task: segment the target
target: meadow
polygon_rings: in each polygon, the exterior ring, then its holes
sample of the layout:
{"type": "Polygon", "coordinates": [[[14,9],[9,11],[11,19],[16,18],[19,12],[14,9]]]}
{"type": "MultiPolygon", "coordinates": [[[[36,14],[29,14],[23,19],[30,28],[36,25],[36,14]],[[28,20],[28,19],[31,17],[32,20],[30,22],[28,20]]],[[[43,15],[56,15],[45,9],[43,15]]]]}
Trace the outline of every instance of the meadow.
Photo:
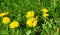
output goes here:
{"type": "Polygon", "coordinates": [[[0,0],[0,35],[60,35],[60,0],[0,0]]]}

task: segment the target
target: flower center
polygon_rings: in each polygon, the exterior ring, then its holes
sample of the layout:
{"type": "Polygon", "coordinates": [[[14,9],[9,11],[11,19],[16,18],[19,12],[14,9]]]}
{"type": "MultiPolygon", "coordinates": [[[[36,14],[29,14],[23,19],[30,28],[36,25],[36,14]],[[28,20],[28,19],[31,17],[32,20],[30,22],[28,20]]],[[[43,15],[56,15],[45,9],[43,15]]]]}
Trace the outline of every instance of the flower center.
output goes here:
{"type": "Polygon", "coordinates": [[[34,23],[34,20],[31,22],[34,23]]]}

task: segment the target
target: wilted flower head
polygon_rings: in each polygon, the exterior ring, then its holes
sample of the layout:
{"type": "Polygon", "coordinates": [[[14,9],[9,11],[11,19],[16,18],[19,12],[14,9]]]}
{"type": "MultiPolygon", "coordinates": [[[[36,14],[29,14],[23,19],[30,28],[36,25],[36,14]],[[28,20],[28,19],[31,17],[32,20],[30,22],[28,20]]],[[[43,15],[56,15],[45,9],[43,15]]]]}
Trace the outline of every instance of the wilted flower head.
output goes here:
{"type": "Polygon", "coordinates": [[[60,32],[60,29],[58,28],[57,27],[57,32],[60,32]]]}

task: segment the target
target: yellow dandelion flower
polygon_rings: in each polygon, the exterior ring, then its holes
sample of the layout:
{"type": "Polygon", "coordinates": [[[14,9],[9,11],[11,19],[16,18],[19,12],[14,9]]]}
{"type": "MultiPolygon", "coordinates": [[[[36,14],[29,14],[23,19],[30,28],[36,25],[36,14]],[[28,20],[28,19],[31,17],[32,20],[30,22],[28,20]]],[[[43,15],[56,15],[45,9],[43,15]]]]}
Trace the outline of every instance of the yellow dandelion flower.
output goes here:
{"type": "Polygon", "coordinates": [[[10,18],[8,17],[4,17],[2,20],[2,21],[4,24],[8,24],[10,22],[10,18]]]}
{"type": "Polygon", "coordinates": [[[49,14],[45,14],[44,12],[43,16],[45,19],[48,15],[49,17],[49,14]]]}
{"type": "Polygon", "coordinates": [[[28,11],[26,15],[27,19],[28,18],[34,17],[34,12],[32,11],[28,11]]]}
{"type": "Polygon", "coordinates": [[[4,12],[6,13],[0,13],[0,17],[2,17],[8,15],[8,12],[4,12]]]}
{"type": "Polygon", "coordinates": [[[37,20],[34,18],[29,18],[27,21],[27,25],[30,27],[35,27],[37,24],[37,20]]]}
{"type": "Polygon", "coordinates": [[[15,28],[19,26],[19,22],[15,21],[11,22],[10,26],[9,24],[10,28],[15,28]]]}
{"type": "Polygon", "coordinates": [[[41,10],[45,13],[46,13],[49,11],[45,8],[41,10]]]}

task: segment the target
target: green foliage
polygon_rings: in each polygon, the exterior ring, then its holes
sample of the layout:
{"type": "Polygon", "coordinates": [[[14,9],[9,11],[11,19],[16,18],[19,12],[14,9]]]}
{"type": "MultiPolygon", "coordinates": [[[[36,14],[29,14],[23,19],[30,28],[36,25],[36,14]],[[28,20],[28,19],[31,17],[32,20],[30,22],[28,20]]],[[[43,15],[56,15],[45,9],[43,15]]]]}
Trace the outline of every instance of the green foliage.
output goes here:
{"type": "Polygon", "coordinates": [[[20,24],[20,26],[19,27],[14,29],[10,29],[9,26],[5,25],[2,23],[2,18],[4,17],[0,17],[0,35],[60,35],[60,31],[59,29],[59,32],[57,32],[57,28],[59,28],[60,29],[60,4],[60,0],[0,0],[0,13],[5,12],[9,12],[8,18],[9,16],[11,20],[11,21],[15,20],[19,22],[20,24]],[[26,27],[26,17],[25,16],[26,12],[31,11],[33,10],[35,12],[35,16],[38,16],[38,22],[36,27],[32,28],[26,27]],[[44,8],[47,8],[48,10],[49,17],[46,18],[48,19],[44,19],[42,16],[42,11],[40,11],[44,8]]]}

